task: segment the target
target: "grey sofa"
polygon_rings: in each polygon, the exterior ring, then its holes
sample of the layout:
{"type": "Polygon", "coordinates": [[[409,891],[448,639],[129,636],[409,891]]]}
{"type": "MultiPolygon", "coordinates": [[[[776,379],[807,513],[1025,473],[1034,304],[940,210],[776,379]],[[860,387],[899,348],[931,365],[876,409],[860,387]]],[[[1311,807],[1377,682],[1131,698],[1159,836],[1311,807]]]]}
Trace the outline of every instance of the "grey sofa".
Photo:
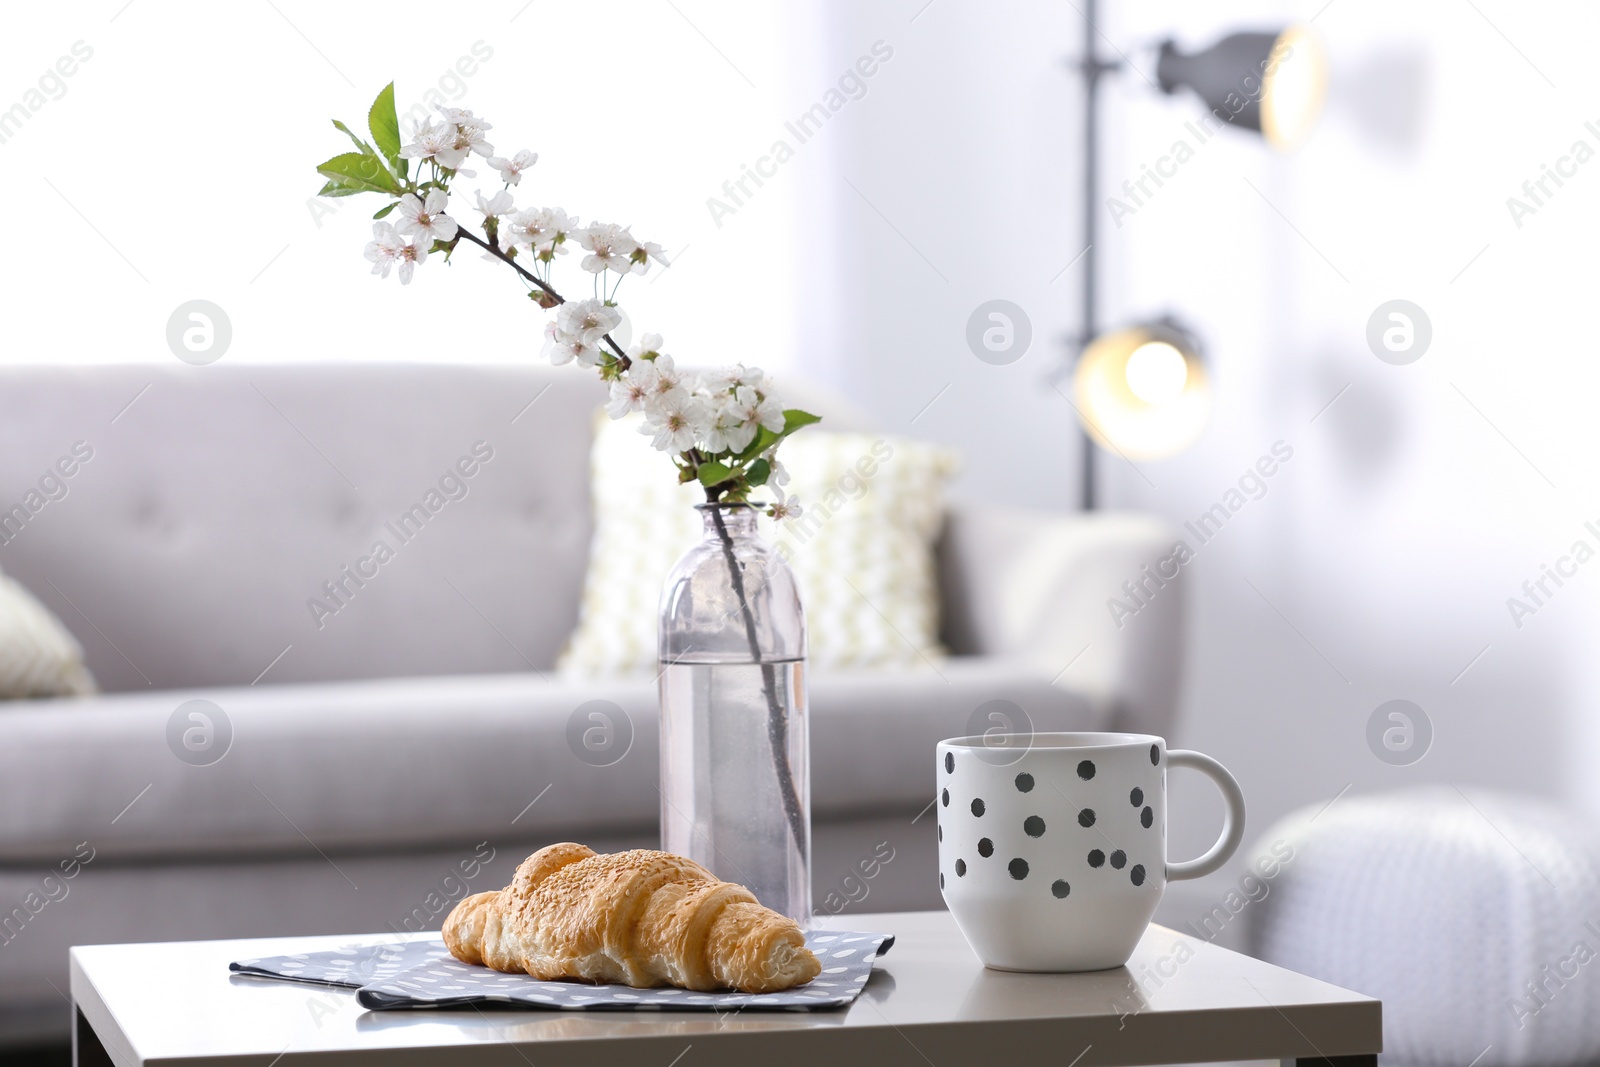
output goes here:
{"type": "MultiPolygon", "coordinates": [[[[374,364],[181,365],[0,368],[0,568],[36,593],[80,639],[103,696],[0,705],[0,1034],[13,1041],[66,1033],[66,951],[69,944],[430,928],[460,895],[502,885],[523,855],[552,840],[579,839],[601,848],[653,844],[658,807],[654,691],[649,677],[583,681],[557,676],[552,664],[575,623],[589,537],[587,449],[599,388],[572,368],[374,364]],[[632,745],[609,767],[581,758],[567,740],[575,709],[593,699],[613,702],[631,723],[632,745]],[[69,477],[51,473],[80,441],[93,452],[69,477]],[[359,563],[381,538],[394,552],[382,565],[359,563]]],[[[1181,585],[1171,582],[1118,628],[1105,601],[1171,549],[1172,532],[1135,515],[1062,516],[952,507],[940,546],[946,642],[956,655],[934,670],[817,674],[812,685],[816,899],[819,909],[937,907],[931,757],[936,739],[964,732],[984,705],[1020,708],[1041,728],[1168,729],[1180,662],[1181,585]]],[[[840,403],[790,386],[792,396],[850,426],[840,403]]]]}

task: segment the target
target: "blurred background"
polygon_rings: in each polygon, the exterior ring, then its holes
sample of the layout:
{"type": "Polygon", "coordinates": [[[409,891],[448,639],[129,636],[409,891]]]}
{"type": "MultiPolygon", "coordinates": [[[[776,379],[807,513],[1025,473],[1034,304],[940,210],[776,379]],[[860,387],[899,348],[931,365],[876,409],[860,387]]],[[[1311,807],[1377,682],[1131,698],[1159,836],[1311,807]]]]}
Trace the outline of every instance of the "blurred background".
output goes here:
{"type": "MultiPolygon", "coordinates": [[[[68,54],[81,60],[25,121],[0,127],[9,255],[0,261],[8,362],[167,362],[166,319],[185,300],[212,300],[232,319],[231,361],[538,360],[541,318],[492,287],[471,255],[408,286],[363,283],[371,204],[316,200],[314,163],[342,149],[330,116],[356,121],[391,78],[402,115],[432,89],[541,153],[524,186],[587,221],[601,210],[672,252],[672,268],[629,285],[628,313],[663,332],[682,361],[748,363],[838,388],[892,432],[952,444],[965,458],[954,494],[967,501],[1077,508],[1083,437],[1067,394],[1079,312],[1082,12],[1068,1],[856,0],[777,5],[658,0],[592,5],[516,0],[451,7],[400,2],[378,9],[275,0],[238,5],[115,0],[17,8],[0,43],[0,110],[68,54]],[[1026,354],[1003,366],[976,359],[964,335],[975,308],[997,298],[1018,304],[1032,327],[1026,354]],[[787,127],[835,90],[846,99],[802,144],[787,127]],[[863,56],[878,60],[870,77],[850,75],[863,56]]],[[[1328,105],[1312,138],[1288,155],[1234,129],[1212,136],[1132,214],[1101,213],[1102,321],[1113,325],[1172,310],[1203,337],[1214,406],[1204,432],[1186,452],[1158,462],[1099,456],[1101,505],[1193,522],[1281,441],[1293,456],[1189,563],[1188,655],[1176,743],[1215,754],[1241,778],[1257,832],[1288,811],[1354,793],[1429,783],[1505,787],[1593,813],[1600,671],[1592,654],[1600,570],[1581,567],[1534,613],[1517,620],[1507,605],[1600,519],[1594,483],[1594,341],[1576,332],[1594,299],[1600,165],[1581,164],[1530,214],[1507,208],[1580,140],[1600,147],[1596,65],[1581,55],[1600,28],[1593,4],[1447,0],[1185,3],[1104,3],[1097,18],[1102,54],[1126,65],[1104,82],[1102,200],[1161,156],[1206,109],[1195,96],[1154,90],[1156,42],[1203,46],[1229,31],[1309,24],[1329,55],[1328,105]],[[1417,304],[1432,325],[1428,350],[1406,366],[1380,361],[1366,340],[1373,311],[1397,298],[1417,304]],[[1420,758],[1388,763],[1368,743],[1374,709],[1397,698],[1415,703],[1432,735],[1420,758]]],[[[1175,780],[1174,854],[1193,854],[1210,842],[1221,807],[1204,784],[1175,780]]],[[[1186,898],[1175,888],[1163,914],[1181,920],[1186,898]]]]}

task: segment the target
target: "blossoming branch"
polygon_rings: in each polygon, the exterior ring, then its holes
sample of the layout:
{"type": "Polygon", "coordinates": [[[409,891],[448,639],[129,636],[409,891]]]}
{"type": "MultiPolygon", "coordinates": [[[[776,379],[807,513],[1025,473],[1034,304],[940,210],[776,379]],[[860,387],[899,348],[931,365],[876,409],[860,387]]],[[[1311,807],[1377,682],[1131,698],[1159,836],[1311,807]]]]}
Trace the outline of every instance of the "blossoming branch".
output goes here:
{"type": "Polygon", "coordinates": [[[615,419],[642,411],[642,431],[657,449],[672,454],[681,482],[699,482],[710,502],[747,503],[753,490],[768,486],[776,499],[761,507],[776,520],[800,515],[799,501],[784,492],[789,477],[775,453],[784,438],[819,419],[806,411],[783,408],[761,369],[739,365],[708,374],[679,371],[658,334],[645,334],[625,352],[610,333],[622,322],[615,295],[627,276],[647,273],[653,264],[669,265],[661,245],[636,239],[627,226],[596,222],[585,226],[558,207],[516,207],[513,194],[539,157],[528,149],[500,157],[485,135],[494,127],[468,110],[440,106],[440,119],[423,125],[410,145],[401,144],[392,83],[379,94],[368,113],[369,144],[336,119],[333,125],[351,139],[357,149],[331,158],[316,168],[327,180],[319,195],[335,197],[374,192],[392,199],[374,215],[373,238],[364,251],[375,275],[387,278],[392,270],[407,285],[430,256],[442,255],[447,264],[461,239],[482,248],[486,259],[507,264],[522,282],[530,299],[551,316],[545,327],[544,353],[556,366],[572,362],[594,367],[609,386],[608,414],[615,419]],[[472,206],[481,220],[475,230],[451,214],[453,183],[477,175],[463,167],[474,154],[483,158],[502,186],[490,195],[475,190],[472,206]],[[592,297],[569,301],[554,287],[555,265],[575,244],[585,252],[577,267],[591,276],[592,297]]]}

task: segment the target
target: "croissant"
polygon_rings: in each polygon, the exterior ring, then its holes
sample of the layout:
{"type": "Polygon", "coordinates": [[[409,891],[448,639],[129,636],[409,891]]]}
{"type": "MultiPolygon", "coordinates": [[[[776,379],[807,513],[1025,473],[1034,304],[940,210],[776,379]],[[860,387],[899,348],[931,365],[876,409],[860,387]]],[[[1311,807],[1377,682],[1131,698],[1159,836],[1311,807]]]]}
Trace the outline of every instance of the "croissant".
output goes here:
{"type": "Polygon", "coordinates": [[[694,991],[732,989],[748,993],[772,992],[806,984],[822,969],[796,922],[761,905],[747,888],[722,881],[690,859],[653,849],[601,855],[578,843],[560,843],[542,848],[520,864],[509,888],[467,896],[454,907],[443,925],[443,939],[454,957],[464,962],[548,980],[569,979],[643,987],[670,985],[694,991]]]}

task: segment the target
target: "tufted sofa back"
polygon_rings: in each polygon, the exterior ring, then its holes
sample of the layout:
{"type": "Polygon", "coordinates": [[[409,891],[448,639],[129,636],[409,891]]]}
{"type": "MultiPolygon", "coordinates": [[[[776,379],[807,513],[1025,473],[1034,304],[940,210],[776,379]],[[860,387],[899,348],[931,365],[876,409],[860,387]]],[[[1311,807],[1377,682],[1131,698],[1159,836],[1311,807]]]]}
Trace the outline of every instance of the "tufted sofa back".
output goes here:
{"type": "Polygon", "coordinates": [[[0,567],[39,596],[83,642],[91,668],[105,690],[246,684],[263,675],[263,683],[549,668],[575,623],[590,531],[587,468],[591,417],[604,396],[598,383],[570,368],[372,363],[225,365],[12,366],[0,368],[0,567]]]}

